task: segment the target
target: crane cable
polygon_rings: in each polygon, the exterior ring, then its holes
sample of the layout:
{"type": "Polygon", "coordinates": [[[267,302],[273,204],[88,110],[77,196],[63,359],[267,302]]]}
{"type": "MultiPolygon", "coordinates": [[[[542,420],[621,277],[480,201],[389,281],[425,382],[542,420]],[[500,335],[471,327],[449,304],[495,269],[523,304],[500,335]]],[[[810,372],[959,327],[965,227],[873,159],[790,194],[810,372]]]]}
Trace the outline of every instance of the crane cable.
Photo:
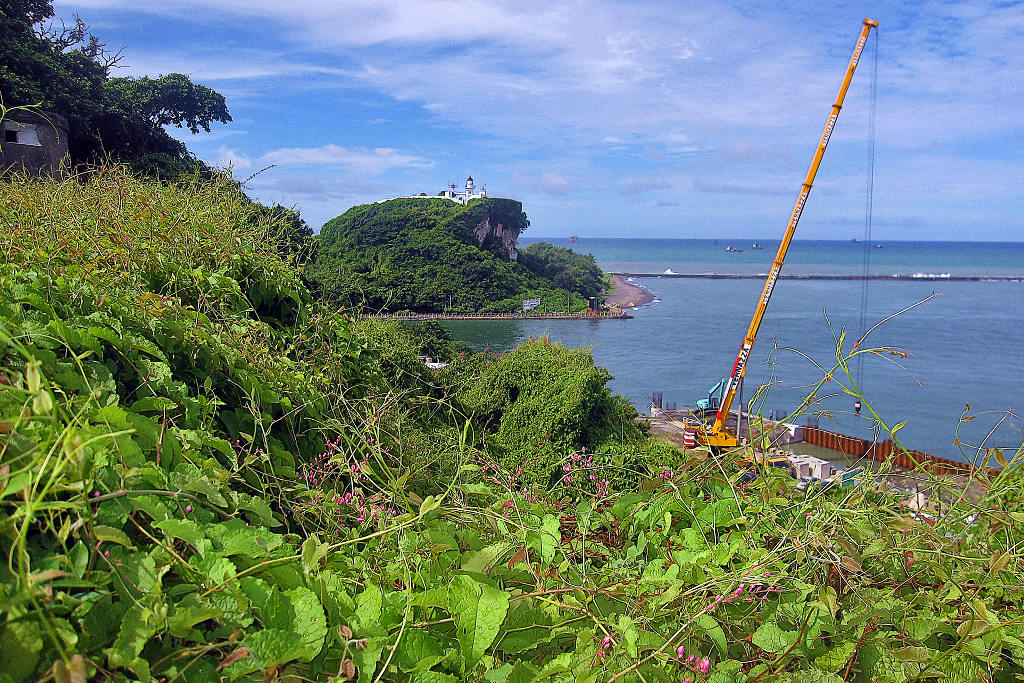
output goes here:
{"type": "MultiPolygon", "coordinates": [[[[872,71],[870,82],[870,94],[868,136],[868,175],[866,193],[865,222],[863,242],[863,258],[861,288],[860,323],[860,338],[867,332],[868,287],[870,271],[870,256],[873,246],[871,242],[875,154],[878,66],[879,55],[878,42],[878,29],[876,28],[874,37],[872,71]]],[[[858,355],[856,366],[856,384],[862,386],[864,355],[858,355]]]]}

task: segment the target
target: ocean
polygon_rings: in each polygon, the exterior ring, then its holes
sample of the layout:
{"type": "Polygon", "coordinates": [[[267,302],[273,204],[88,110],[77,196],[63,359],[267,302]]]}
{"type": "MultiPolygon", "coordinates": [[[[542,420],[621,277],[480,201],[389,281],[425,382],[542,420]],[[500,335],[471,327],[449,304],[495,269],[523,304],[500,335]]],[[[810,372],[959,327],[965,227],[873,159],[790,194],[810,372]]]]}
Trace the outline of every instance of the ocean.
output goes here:
{"type": "MultiPolygon", "coordinates": [[[[1018,281],[868,280],[865,300],[862,280],[779,280],[747,366],[744,397],[748,401],[759,386],[767,386],[759,410],[792,413],[835,363],[838,339],[848,354],[863,330],[916,303],[923,302],[878,326],[867,338],[863,347],[886,350],[855,357],[848,368],[866,403],[891,427],[905,422],[896,435],[906,447],[949,458],[973,460],[978,445],[997,446],[1013,453],[1024,439],[1024,375],[1021,346],[1024,335],[1024,243],[793,241],[782,275],[861,275],[868,257],[868,273],[881,276],[927,274],[973,277],[1022,278],[1018,281]]],[[[731,369],[764,282],[760,280],[637,278],[634,282],[654,292],[655,302],[635,311],[633,320],[446,321],[453,336],[477,349],[505,351],[532,337],[546,336],[569,347],[591,347],[596,363],[614,375],[608,386],[647,413],[653,391],[663,393],[665,401],[689,407],[731,369]]],[[[767,273],[779,242],[761,241],[762,249],[753,249],[750,240],[581,239],[573,245],[568,239],[521,238],[521,248],[540,240],[592,254],[604,271],[754,274],[767,273]],[[726,252],[728,245],[743,252],[726,252]]],[[[818,393],[819,427],[870,438],[873,431],[866,406],[859,418],[853,412],[854,399],[841,389],[852,380],[838,369],[818,393]]]]}

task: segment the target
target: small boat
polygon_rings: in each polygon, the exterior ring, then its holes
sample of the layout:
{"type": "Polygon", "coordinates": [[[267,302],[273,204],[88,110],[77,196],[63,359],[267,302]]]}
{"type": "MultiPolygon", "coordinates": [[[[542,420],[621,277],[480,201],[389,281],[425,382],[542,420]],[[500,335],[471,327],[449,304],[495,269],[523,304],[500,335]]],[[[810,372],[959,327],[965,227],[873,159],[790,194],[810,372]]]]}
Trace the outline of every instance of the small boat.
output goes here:
{"type": "Polygon", "coordinates": [[[743,251],[742,249],[735,249],[730,245],[726,247],[725,251],[728,252],[735,253],[739,253],[743,251]]]}
{"type": "Polygon", "coordinates": [[[763,248],[758,242],[754,242],[751,247],[753,249],[763,249],[763,248]]]}
{"type": "Polygon", "coordinates": [[[569,239],[571,243],[577,243],[578,241],[578,236],[576,235],[571,235],[569,239]]]}
{"type": "Polygon", "coordinates": [[[881,244],[875,244],[874,247],[875,249],[879,249],[883,248],[883,245],[881,244]]]}

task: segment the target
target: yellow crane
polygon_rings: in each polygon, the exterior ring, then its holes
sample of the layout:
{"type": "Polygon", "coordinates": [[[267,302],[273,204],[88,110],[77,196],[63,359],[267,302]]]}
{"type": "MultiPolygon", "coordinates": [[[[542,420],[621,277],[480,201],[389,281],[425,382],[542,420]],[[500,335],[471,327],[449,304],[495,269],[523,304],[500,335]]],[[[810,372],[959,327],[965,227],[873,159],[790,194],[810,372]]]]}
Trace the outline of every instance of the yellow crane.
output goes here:
{"type": "Polygon", "coordinates": [[[699,424],[695,429],[696,442],[716,450],[734,447],[740,443],[737,434],[726,427],[726,419],[744,376],[748,360],[766,309],[776,284],[789,247],[844,101],[848,89],[872,28],[878,28],[878,22],[870,19],[864,19],[862,29],[850,62],[801,189],[748,329],[722,393],[713,424],[709,427],[706,423],[699,424]]]}

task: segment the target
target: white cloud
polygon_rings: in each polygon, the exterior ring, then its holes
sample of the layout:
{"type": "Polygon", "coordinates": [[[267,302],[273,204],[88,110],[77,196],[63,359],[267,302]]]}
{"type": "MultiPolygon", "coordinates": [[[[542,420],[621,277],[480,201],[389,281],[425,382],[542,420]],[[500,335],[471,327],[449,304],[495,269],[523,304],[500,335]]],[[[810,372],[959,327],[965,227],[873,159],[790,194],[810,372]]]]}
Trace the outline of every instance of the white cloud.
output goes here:
{"type": "Polygon", "coordinates": [[[672,188],[672,184],[664,178],[652,176],[637,176],[639,177],[622,178],[618,184],[618,190],[621,194],[628,195],[636,195],[646,193],[657,190],[666,190],[672,188]]]}
{"type": "Polygon", "coordinates": [[[333,144],[328,144],[320,147],[306,148],[285,148],[269,151],[260,158],[260,162],[268,164],[283,165],[308,164],[340,165],[346,167],[353,172],[365,175],[375,175],[399,168],[415,168],[420,169],[432,166],[433,162],[417,156],[401,153],[391,148],[361,149],[352,149],[333,144]]]}
{"type": "MultiPolygon", "coordinates": [[[[164,0],[79,0],[57,3],[61,17],[79,9],[88,22],[91,14],[132,18],[159,15],[182,39],[128,46],[131,74],[179,71],[233,90],[231,102],[270,109],[263,96],[276,90],[295,94],[292,118],[301,122],[308,98],[367,101],[382,108],[356,124],[387,119],[375,131],[325,120],[337,145],[317,146],[323,138],[297,136],[262,147],[290,145],[261,157],[249,146],[252,162],[337,167],[348,173],[375,175],[452,164],[458,169],[490,163],[502,168],[509,187],[542,201],[595,188],[644,188],[619,178],[671,177],[682,202],[722,201],[753,213],[760,205],[742,196],[795,193],[853,47],[863,9],[845,5],[682,4],[669,0],[639,0],[635,3],[466,0],[312,0],[299,4],[265,0],[164,0]],[[436,142],[438,129],[460,141],[448,147],[436,142]],[[204,38],[220,30],[224,44],[204,38]]],[[[1024,128],[1012,103],[1024,100],[1024,52],[1018,48],[1024,27],[1024,5],[985,1],[954,3],[931,0],[908,4],[888,0],[875,6],[881,23],[877,129],[879,202],[920,205],[922,215],[933,216],[936,196],[952,222],[958,214],[980,222],[971,200],[991,187],[1006,191],[999,205],[1011,207],[1024,199],[1019,181],[1024,169],[1016,150],[1024,128]]],[[[829,209],[844,215],[864,198],[853,168],[864,155],[872,61],[868,51],[855,78],[818,181],[819,192],[842,201],[829,209]]],[[[250,138],[267,139],[286,117],[279,109],[250,129],[250,138]]],[[[994,207],[986,218],[1009,229],[1020,224],[1007,209],[994,207]]]]}
{"type": "Polygon", "coordinates": [[[231,168],[242,171],[246,171],[252,168],[252,161],[249,156],[222,145],[218,149],[216,153],[216,165],[223,168],[231,168]]]}

